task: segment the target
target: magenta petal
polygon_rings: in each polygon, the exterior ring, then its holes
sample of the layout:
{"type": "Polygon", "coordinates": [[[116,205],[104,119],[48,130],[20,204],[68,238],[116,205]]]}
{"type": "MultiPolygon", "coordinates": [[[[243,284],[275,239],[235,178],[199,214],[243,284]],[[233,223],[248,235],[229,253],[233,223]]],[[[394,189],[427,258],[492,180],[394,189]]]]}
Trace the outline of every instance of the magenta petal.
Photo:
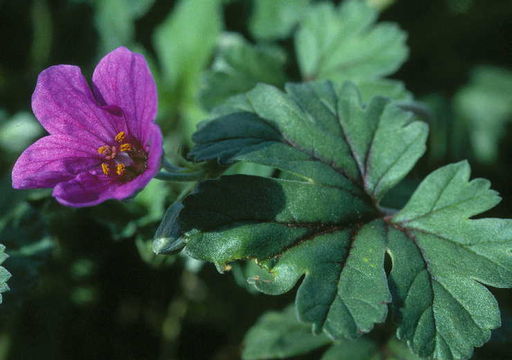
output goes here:
{"type": "Polygon", "coordinates": [[[124,122],[122,117],[114,115],[103,109],[97,101],[78,67],[69,65],[56,65],[48,68],[40,73],[32,99],[32,107],[35,115],[46,130],[51,134],[68,135],[80,139],[80,143],[87,143],[96,148],[111,141],[118,132],[124,130],[124,122]]]}
{"type": "Polygon", "coordinates": [[[125,183],[120,183],[98,172],[96,174],[90,173],[84,173],[80,174],[75,178],[59,184],[54,188],[53,195],[59,202],[67,206],[80,207],[96,205],[106,200],[111,199],[121,200],[130,197],[143,188],[154,176],[159,171],[162,152],[162,135],[158,126],[151,124],[150,128],[146,129],[147,139],[144,145],[148,155],[147,168],[142,174],[130,181],[125,183]]]}
{"type": "Polygon", "coordinates": [[[95,151],[88,147],[83,147],[79,144],[77,144],[77,140],[63,135],[50,135],[40,139],[24,151],[15,163],[12,173],[12,184],[14,188],[21,189],[54,187],[59,182],[66,181],[73,178],[79,173],[90,169],[99,166],[100,162],[95,151]]]}
{"type": "Polygon", "coordinates": [[[52,195],[63,205],[75,207],[83,207],[96,205],[106,200],[113,198],[112,193],[116,186],[116,184],[109,178],[102,174],[82,173],[73,179],[57,184],[54,189],[52,195]]]}
{"type": "Polygon", "coordinates": [[[132,52],[126,48],[120,47],[105,56],[99,63],[95,69],[93,76],[93,82],[100,94],[106,105],[114,105],[119,107],[123,110],[129,131],[136,138],[143,143],[146,138],[146,128],[155,118],[157,110],[157,96],[156,85],[148,66],[143,56],[139,54],[132,52]]]}

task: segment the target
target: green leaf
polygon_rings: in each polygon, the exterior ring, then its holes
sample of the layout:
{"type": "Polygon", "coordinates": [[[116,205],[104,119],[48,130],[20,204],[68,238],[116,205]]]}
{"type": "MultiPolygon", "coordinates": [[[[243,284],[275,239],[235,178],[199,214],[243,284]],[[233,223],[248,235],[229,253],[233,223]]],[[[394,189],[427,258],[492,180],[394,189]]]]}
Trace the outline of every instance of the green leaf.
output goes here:
{"type": "Polygon", "coordinates": [[[47,259],[51,253],[54,245],[52,241],[48,236],[46,232],[46,224],[40,212],[25,203],[21,203],[10,212],[7,218],[0,225],[0,240],[6,245],[9,250],[9,257],[5,261],[5,265],[13,276],[9,283],[9,292],[5,297],[5,301],[1,308],[2,313],[10,314],[12,309],[20,305],[31,292],[37,284],[39,276],[39,268],[47,259]]]}
{"type": "Polygon", "coordinates": [[[356,87],[349,83],[343,86],[324,82],[286,86],[286,94],[268,85],[261,85],[215,112],[218,117],[204,124],[194,136],[197,145],[189,154],[194,161],[217,161],[222,164],[244,161],[270,166],[292,175],[282,179],[239,175],[223,177],[201,183],[195,192],[183,200],[183,208],[175,221],[175,240],[182,243],[189,256],[214,263],[222,272],[235,260],[253,259],[266,271],[251,279],[257,289],[268,294],[283,294],[300,282],[295,299],[299,320],[312,324],[314,333],[324,332],[334,339],[355,338],[371,330],[375,324],[385,320],[389,301],[398,315],[398,335],[420,356],[442,359],[468,359],[473,349],[488,341],[490,330],[499,326],[499,311],[494,298],[482,284],[500,287],[512,287],[512,221],[499,219],[468,220],[498,204],[499,198],[484,179],[469,180],[469,166],[463,162],[438,169],[424,180],[401,211],[389,213],[378,204],[384,195],[405,176],[425,150],[427,127],[396,103],[387,98],[377,97],[366,103],[362,102],[356,87]],[[392,269],[388,280],[384,269],[385,253],[391,257],[392,269]]]}
{"type": "Polygon", "coordinates": [[[26,112],[18,112],[2,124],[0,121],[0,148],[7,153],[14,153],[17,155],[27,147],[38,137],[43,133],[40,125],[32,115],[26,112]]]}
{"type": "Polygon", "coordinates": [[[327,79],[340,82],[347,80],[359,80],[374,79],[391,74],[407,59],[408,51],[405,42],[407,35],[394,24],[388,23],[375,24],[378,12],[363,1],[355,0],[346,0],[336,10],[331,3],[322,3],[312,6],[301,23],[295,38],[295,43],[298,60],[303,79],[327,79]]]}
{"type": "Polygon", "coordinates": [[[376,359],[372,356],[378,353],[378,349],[377,344],[370,340],[371,339],[362,338],[354,341],[346,340],[342,340],[336,344],[330,347],[322,356],[321,360],[379,360],[382,358],[380,356],[376,359]]]}
{"type": "Polygon", "coordinates": [[[336,343],[325,352],[321,360],[420,360],[420,358],[411,353],[405,344],[393,338],[388,342],[382,345],[369,338],[361,338],[354,341],[342,340],[336,343]]]}
{"type": "Polygon", "coordinates": [[[413,120],[412,115],[385,98],[375,98],[366,105],[362,105],[358,90],[352,85],[338,86],[326,82],[287,86],[288,95],[266,85],[260,85],[246,95],[239,107],[250,109],[254,112],[235,112],[206,123],[194,138],[198,144],[190,154],[197,161],[217,159],[226,164],[241,160],[267,165],[295,174],[300,181],[295,181],[243,176],[224,177],[221,181],[205,182],[199,186],[198,192],[185,200],[179,223],[188,254],[215,263],[221,269],[233,260],[254,257],[271,272],[271,279],[255,280],[255,286],[265,293],[278,294],[290,290],[301,277],[306,274],[297,296],[298,313],[302,320],[312,323],[316,332],[323,330],[335,337],[356,337],[372,328],[373,324],[384,320],[390,298],[383,267],[385,248],[385,223],[378,219],[379,213],[374,204],[388,189],[401,180],[424,150],[426,125],[413,120]],[[398,140],[388,143],[391,136],[398,140]]]}
{"type": "MultiPolygon", "coordinates": [[[[3,293],[9,290],[9,285],[8,287],[7,282],[11,276],[11,274],[4,267],[0,266],[0,305],[2,302],[2,293],[3,293]]],[[[0,264],[2,264],[8,257],[8,256],[5,252],[5,246],[1,244],[0,245],[0,264]]]]}
{"type": "Polygon", "coordinates": [[[511,255],[512,221],[501,219],[486,219],[470,220],[469,218],[493,207],[500,201],[499,196],[489,188],[489,182],[482,179],[469,180],[469,167],[466,161],[444,167],[434,172],[424,180],[403,209],[393,217],[389,233],[389,250],[394,263],[390,278],[393,291],[397,298],[401,317],[398,337],[407,341],[415,352],[422,356],[433,356],[440,359],[461,359],[470,357],[474,347],[480,346],[489,340],[491,330],[500,326],[500,314],[496,300],[482,284],[498,287],[512,287],[512,259],[511,255]]]}
{"type": "Polygon", "coordinates": [[[425,124],[412,121],[412,115],[383,97],[373,98],[367,106],[363,106],[357,88],[350,84],[339,86],[329,82],[304,84],[286,84],[287,95],[270,86],[259,85],[243,97],[235,99],[239,102],[218,112],[229,113],[204,124],[194,138],[197,145],[189,154],[197,161],[218,159],[221,164],[229,164],[235,161],[249,161],[288,171],[311,183],[342,187],[351,193],[362,194],[362,188],[373,198],[380,199],[385,192],[402,179],[425,150],[424,144],[427,132],[425,124]],[[389,143],[390,136],[400,140],[389,143]]]}
{"type": "Polygon", "coordinates": [[[101,38],[101,52],[107,52],[119,46],[125,46],[133,43],[135,32],[135,20],[145,14],[153,4],[155,0],[96,0],[94,3],[96,8],[95,17],[95,23],[101,38]]]}
{"type": "Polygon", "coordinates": [[[249,330],[244,339],[244,348],[242,356],[243,360],[248,360],[284,358],[302,354],[331,343],[331,341],[327,336],[323,335],[316,336],[312,334],[309,326],[297,321],[294,306],[289,306],[284,311],[276,312],[274,311],[264,314],[253,327],[249,330]]]}
{"type": "Polygon", "coordinates": [[[255,0],[253,13],[249,25],[251,33],[258,39],[265,40],[275,40],[284,38],[288,36],[301,18],[307,11],[310,0],[255,0]]]}
{"type": "Polygon", "coordinates": [[[245,360],[294,358],[295,356],[304,354],[325,346],[330,345],[324,353],[320,360],[420,360],[417,356],[411,353],[405,344],[393,337],[388,340],[384,337],[383,339],[373,338],[367,336],[354,340],[344,339],[334,342],[324,335],[314,335],[306,324],[299,322],[293,306],[289,306],[282,311],[273,311],[265,313],[248,332],[244,339],[244,349],[242,357],[245,360]]]}
{"type": "Polygon", "coordinates": [[[153,39],[155,50],[158,56],[162,70],[162,77],[160,87],[163,91],[165,102],[170,102],[172,107],[185,113],[187,130],[190,134],[195,127],[195,122],[200,112],[199,105],[197,100],[201,73],[208,63],[213,52],[222,25],[221,14],[221,2],[217,0],[182,0],[161,25],[156,30],[153,39]]]}
{"type": "Polygon", "coordinates": [[[512,121],[512,72],[508,70],[489,66],[482,66],[476,68],[473,72],[471,78],[470,83],[456,94],[454,101],[455,111],[459,118],[466,121],[469,128],[471,140],[475,154],[480,161],[490,163],[495,160],[498,155],[498,146],[505,133],[507,122],[512,121]]]}
{"type": "Polygon", "coordinates": [[[372,80],[361,80],[356,82],[362,97],[363,101],[368,101],[372,98],[376,96],[385,96],[398,101],[409,102],[413,100],[412,94],[407,90],[402,82],[394,80],[384,79],[374,79],[372,80]]]}
{"type": "Polygon", "coordinates": [[[201,100],[206,109],[210,109],[220,104],[230,96],[242,93],[251,89],[259,82],[280,86],[284,84],[285,77],[283,68],[285,60],[285,53],[280,49],[275,47],[251,45],[240,36],[236,34],[231,34],[227,33],[221,39],[217,55],[211,69],[204,76],[201,94],[201,100]]]}

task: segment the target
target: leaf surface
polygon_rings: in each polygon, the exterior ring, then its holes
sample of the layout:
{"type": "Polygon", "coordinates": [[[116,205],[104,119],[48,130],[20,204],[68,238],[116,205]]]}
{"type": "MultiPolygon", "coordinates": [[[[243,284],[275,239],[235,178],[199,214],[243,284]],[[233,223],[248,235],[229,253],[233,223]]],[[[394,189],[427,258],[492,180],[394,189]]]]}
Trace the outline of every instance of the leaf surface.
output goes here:
{"type": "MultiPolygon", "coordinates": [[[[8,287],[7,282],[11,276],[11,274],[4,267],[0,266],[0,305],[2,302],[2,293],[3,293],[9,290],[9,285],[8,287]]],[[[5,252],[5,246],[0,244],[0,264],[1,264],[6,260],[8,256],[5,252]]]]}
{"type": "Polygon", "coordinates": [[[242,358],[248,360],[286,358],[306,353],[317,348],[331,343],[330,339],[324,335],[316,336],[312,334],[309,326],[296,320],[295,310],[293,306],[289,306],[285,310],[278,312],[268,312],[263,315],[253,327],[249,330],[244,339],[244,348],[242,358]]]}
{"type": "Polygon", "coordinates": [[[206,109],[210,109],[224,101],[231,96],[246,92],[252,89],[256,84],[260,82],[278,86],[284,84],[285,77],[283,68],[285,60],[285,54],[281,49],[274,47],[250,44],[239,35],[232,33],[228,33],[221,38],[218,51],[211,69],[204,75],[201,93],[201,100],[206,109]]]}
{"type": "Polygon", "coordinates": [[[302,17],[307,11],[310,0],[256,0],[254,4],[253,14],[250,20],[249,27],[251,32],[257,39],[266,40],[272,40],[281,39],[287,37],[302,17]]]}
{"type": "Polygon", "coordinates": [[[425,124],[415,120],[412,114],[388,98],[376,97],[366,102],[362,101],[357,88],[351,84],[340,86],[325,82],[286,86],[286,94],[270,86],[262,85],[215,111],[218,117],[202,125],[194,137],[196,145],[189,155],[196,161],[217,161],[222,164],[245,161],[277,168],[288,176],[277,178],[240,175],[223,177],[201,183],[193,194],[183,200],[183,208],[171,228],[178,231],[172,235],[191,257],[212,262],[222,271],[233,261],[252,259],[265,271],[249,279],[259,291],[269,294],[281,294],[290,290],[299,282],[295,303],[299,320],[312,324],[314,333],[323,332],[335,339],[356,338],[386,319],[389,302],[398,315],[398,335],[420,356],[442,359],[468,359],[475,347],[487,342],[491,330],[499,326],[499,311],[495,299],[484,286],[512,287],[512,221],[500,219],[470,219],[496,205],[500,199],[484,179],[469,180],[469,166],[464,162],[446,166],[432,173],[422,182],[401,211],[391,214],[378,205],[383,196],[405,176],[424,152],[427,129],[425,124]],[[392,268],[388,278],[384,270],[386,252],[391,257],[392,268]]]}
{"type": "Polygon", "coordinates": [[[399,305],[401,318],[398,336],[407,341],[420,356],[434,356],[441,359],[458,359],[471,357],[474,347],[482,345],[489,340],[491,330],[500,326],[500,314],[496,300],[482,284],[498,287],[512,287],[512,260],[511,255],[512,221],[503,219],[486,219],[470,220],[469,218],[493,207],[500,201],[499,196],[489,188],[489,182],[482,179],[469,180],[469,164],[462,162],[446,166],[434,172],[425,179],[402,210],[393,217],[389,235],[389,250],[393,260],[393,269],[390,275],[391,283],[399,305]]]}
{"type": "Polygon", "coordinates": [[[407,57],[408,51],[405,44],[406,34],[393,23],[375,23],[378,12],[365,2],[356,0],[346,0],[337,9],[330,3],[321,3],[312,6],[300,24],[299,29],[295,37],[296,52],[303,79],[327,79],[335,81],[376,79],[390,74],[397,70],[407,57]]]}

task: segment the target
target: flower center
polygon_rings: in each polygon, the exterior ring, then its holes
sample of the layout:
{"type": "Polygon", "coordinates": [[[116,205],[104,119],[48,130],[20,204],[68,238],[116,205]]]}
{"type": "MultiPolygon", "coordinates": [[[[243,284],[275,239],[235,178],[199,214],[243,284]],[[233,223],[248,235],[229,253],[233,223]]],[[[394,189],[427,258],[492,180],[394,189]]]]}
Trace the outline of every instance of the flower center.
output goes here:
{"type": "Polygon", "coordinates": [[[116,177],[122,181],[129,181],[142,173],[147,167],[147,154],[142,148],[139,142],[134,139],[129,138],[125,132],[121,131],[114,137],[115,145],[102,145],[97,150],[100,155],[102,155],[104,160],[101,164],[101,168],[103,173],[108,176],[116,177]]]}

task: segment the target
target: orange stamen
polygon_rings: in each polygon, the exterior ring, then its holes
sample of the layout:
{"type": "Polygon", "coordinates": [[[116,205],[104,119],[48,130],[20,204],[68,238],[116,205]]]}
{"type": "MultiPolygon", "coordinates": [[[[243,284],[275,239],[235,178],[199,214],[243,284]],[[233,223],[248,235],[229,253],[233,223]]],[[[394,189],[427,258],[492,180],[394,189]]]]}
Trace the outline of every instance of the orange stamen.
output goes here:
{"type": "Polygon", "coordinates": [[[102,145],[104,146],[101,146],[97,149],[98,153],[102,155],[106,155],[111,152],[111,148],[107,145],[102,145]]]}
{"type": "Polygon", "coordinates": [[[125,168],[126,168],[124,164],[120,163],[119,162],[116,166],[116,171],[117,175],[121,176],[122,175],[125,173],[125,168]]]}
{"type": "Polygon", "coordinates": [[[123,142],[126,137],[126,133],[123,131],[119,132],[115,137],[115,141],[119,143],[123,142]]]}
{"type": "Polygon", "coordinates": [[[108,165],[109,164],[103,163],[101,165],[102,170],[105,175],[109,175],[110,169],[108,165]]]}
{"type": "Polygon", "coordinates": [[[133,150],[133,149],[132,145],[128,143],[125,143],[120,146],[120,151],[129,151],[133,150]]]}

